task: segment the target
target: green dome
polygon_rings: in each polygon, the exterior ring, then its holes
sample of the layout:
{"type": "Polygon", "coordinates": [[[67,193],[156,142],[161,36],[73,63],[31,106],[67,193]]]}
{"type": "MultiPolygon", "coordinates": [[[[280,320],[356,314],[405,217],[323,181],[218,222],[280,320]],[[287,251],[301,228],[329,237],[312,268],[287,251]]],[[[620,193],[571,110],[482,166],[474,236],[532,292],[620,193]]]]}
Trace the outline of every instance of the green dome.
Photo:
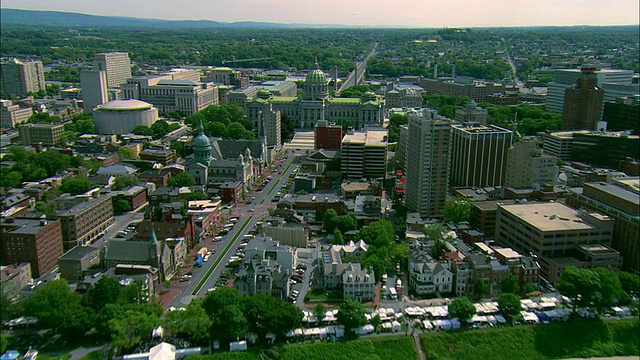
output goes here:
{"type": "Polygon", "coordinates": [[[263,88],[257,92],[257,97],[260,99],[268,100],[271,96],[271,92],[263,88]]]}
{"type": "Polygon", "coordinates": [[[362,94],[361,97],[361,101],[364,102],[374,101],[377,99],[376,94],[371,91],[372,90],[368,90],[362,94]]]}
{"type": "Polygon", "coordinates": [[[200,123],[199,128],[199,133],[194,139],[194,149],[195,151],[202,150],[211,150],[211,143],[209,139],[204,133],[204,131],[202,123],[200,123]]]}
{"type": "Polygon", "coordinates": [[[318,69],[315,69],[307,74],[306,77],[306,82],[309,83],[321,84],[325,84],[327,83],[327,79],[325,74],[322,70],[318,69]]]}

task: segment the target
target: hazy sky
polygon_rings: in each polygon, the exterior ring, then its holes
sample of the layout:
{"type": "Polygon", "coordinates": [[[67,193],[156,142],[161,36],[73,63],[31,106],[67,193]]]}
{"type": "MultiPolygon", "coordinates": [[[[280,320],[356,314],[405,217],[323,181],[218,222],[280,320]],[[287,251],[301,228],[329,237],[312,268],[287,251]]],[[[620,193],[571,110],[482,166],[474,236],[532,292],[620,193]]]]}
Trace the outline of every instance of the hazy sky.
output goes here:
{"type": "Polygon", "coordinates": [[[539,25],[611,25],[639,23],[639,0],[442,0],[315,0],[193,0],[182,1],[170,0],[2,0],[1,7],[26,9],[63,11],[102,15],[168,19],[205,19],[225,22],[244,21],[259,21],[285,23],[405,26],[429,27],[456,26],[516,26],[539,25]]]}

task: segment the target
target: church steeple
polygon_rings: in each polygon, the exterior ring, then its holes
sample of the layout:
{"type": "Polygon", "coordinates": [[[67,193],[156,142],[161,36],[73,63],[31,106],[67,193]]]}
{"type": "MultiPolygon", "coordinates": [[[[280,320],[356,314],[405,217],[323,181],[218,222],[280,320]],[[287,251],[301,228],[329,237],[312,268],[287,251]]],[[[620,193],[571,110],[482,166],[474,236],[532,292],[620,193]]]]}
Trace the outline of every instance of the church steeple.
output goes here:
{"type": "Polygon", "coordinates": [[[204,164],[208,166],[211,160],[211,153],[212,147],[209,138],[205,135],[202,120],[199,125],[199,133],[194,139],[194,161],[204,164]]]}

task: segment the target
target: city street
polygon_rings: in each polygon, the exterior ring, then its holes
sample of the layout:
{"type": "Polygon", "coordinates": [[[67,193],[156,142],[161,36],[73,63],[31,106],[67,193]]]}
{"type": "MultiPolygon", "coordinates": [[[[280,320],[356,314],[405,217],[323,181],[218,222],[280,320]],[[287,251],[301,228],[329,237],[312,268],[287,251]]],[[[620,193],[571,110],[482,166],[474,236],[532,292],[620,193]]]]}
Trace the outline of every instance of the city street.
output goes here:
{"type": "MultiPolygon", "coordinates": [[[[242,237],[254,229],[256,223],[266,216],[269,208],[276,205],[270,201],[286,181],[296,167],[292,164],[295,158],[295,152],[289,152],[288,156],[282,160],[281,168],[282,174],[277,171],[267,174],[273,177],[261,191],[247,194],[256,198],[249,204],[239,203],[233,212],[233,216],[239,216],[235,226],[224,236],[222,241],[216,243],[216,251],[201,268],[191,267],[193,277],[185,286],[173,286],[171,290],[176,290],[180,292],[168,305],[176,308],[185,306],[195,297],[204,297],[207,293],[208,289],[213,288],[220,277],[224,273],[226,264],[235,253],[241,242],[242,237]],[[206,280],[196,293],[197,286],[206,275],[206,280]]],[[[188,264],[188,268],[194,264],[188,264]]]]}

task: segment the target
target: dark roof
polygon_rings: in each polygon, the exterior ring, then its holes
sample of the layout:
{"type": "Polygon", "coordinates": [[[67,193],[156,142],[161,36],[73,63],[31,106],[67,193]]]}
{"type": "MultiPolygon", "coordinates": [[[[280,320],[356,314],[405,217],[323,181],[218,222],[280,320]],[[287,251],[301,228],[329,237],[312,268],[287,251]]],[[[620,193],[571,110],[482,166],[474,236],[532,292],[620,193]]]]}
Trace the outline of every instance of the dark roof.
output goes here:
{"type": "Polygon", "coordinates": [[[123,240],[111,239],[106,250],[105,260],[108,260],[124,262],[141,262],[146,263],[150,261],[154,245],[148,242],[129,241],[123,240]]]}
{"type": "Polygon", "coordinates": [[[80,260],[89,255],[95,252],[99,252],[100,250],[99,248],[91,247],[76,246],[70,250],[60,257],[60,260],[80,260]]]}
{"type": "Polygon", "coordinates": [[[261,158],[262,154],[262,146],[259,140],[247,140],[243,139],[235,140],[224,140],[218,138],[212,142],[212,155],[218,159],[237,158],[241,154],[245,157],[246,148],[250,149],[252,158],[261,158]]]}

